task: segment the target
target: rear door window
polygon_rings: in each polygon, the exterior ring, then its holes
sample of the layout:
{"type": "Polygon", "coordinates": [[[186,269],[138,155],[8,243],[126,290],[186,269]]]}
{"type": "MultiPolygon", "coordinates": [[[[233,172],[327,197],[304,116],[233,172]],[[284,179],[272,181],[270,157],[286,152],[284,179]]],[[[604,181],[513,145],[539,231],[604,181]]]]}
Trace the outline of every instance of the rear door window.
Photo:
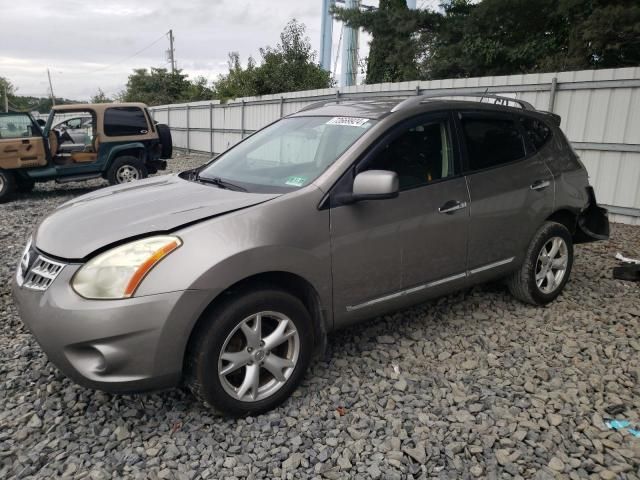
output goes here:
{"type": "Polygon", "coordinates": [[[482,116],[483,117],[463,116],[461,120],[462,128],[466,143],[469,166],[470,170],[480,170],[494,167],[522,159],[526,156],[525,142],[521,132],[514,120],[509,117],[494,117],[482,116]]]}
{"type": "Polygon", "coordinates": [[[144,112],[139,107],[114,107],[106,109],[104,117],[104,128],[106,136],[127,136],[144,135],[148,133],[148,124],[144,112]]]}

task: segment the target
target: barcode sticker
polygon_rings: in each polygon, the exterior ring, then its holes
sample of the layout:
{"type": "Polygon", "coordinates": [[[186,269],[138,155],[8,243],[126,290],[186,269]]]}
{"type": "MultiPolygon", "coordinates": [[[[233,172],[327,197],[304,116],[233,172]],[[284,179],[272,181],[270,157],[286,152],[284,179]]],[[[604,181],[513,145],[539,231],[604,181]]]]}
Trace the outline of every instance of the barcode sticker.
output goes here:
{"type": "Polygon", "coordinates": [[[348,126],[361,127],[367,123],[370,120],[366,118],[348,117],[334,117],[326,123],[329,125],[335,125],[348,126]]]}

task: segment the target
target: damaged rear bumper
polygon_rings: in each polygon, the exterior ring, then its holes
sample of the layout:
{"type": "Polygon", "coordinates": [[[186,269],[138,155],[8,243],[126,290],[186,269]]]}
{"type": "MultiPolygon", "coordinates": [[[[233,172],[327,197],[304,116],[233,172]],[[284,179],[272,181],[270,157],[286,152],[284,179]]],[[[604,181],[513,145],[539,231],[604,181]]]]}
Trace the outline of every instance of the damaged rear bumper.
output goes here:
{"type": "Polygon", "coordinates": [[[576,232],[574,238],[574,243],[584,243],[608,239],[610,231],[608,216],[608,212],[605,208],[598,206],[593,188],[589,185],[587,188],[588,202],[587,207],[581,211],[578,217],[576,232]]]}

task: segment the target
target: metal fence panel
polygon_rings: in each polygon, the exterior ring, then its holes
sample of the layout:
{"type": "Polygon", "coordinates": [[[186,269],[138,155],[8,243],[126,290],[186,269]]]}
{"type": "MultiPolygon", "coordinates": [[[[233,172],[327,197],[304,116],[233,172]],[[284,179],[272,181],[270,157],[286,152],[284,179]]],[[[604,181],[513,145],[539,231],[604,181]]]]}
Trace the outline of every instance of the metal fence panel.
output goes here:
{"type": "Polygon", "coordinates": [[[527,101],[538,109],[553,111],[562,117],[562,128],[584,161],[600,202],[610,207],[613,219],[629,222],[640,222],[640,66],[630,68],[533,74],[359,85],[338,90],[334,88],[237,99],[226,104],[216,101],[156,107],[151,108],[155,119],[172,127],[174,146],[195,151],[221,153],[254,131],[281,117],[294,113],[310,103],[320,100],[359,98],[370,96],[403,97],[419,94],[438,93],[464,94],[485,92],[502,94],[527,101]]]}

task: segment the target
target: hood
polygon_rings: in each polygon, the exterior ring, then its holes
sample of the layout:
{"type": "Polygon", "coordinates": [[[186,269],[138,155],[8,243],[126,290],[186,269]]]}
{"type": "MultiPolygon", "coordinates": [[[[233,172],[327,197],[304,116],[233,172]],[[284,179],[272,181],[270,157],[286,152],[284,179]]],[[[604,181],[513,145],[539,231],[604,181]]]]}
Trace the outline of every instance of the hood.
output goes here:
{"type": "Polygon", "coordinates": [[[171,231],[181,226],[261,203],[276,197],[281,194],[259,194],[234,191],[184,180],[175,174],[103,189],[79,197],[60,206],[40,223],[34,237],[35,246],[44,253],[64,259],[83,259],[96,250],[132,237],[155,233],[171,231]]]}

